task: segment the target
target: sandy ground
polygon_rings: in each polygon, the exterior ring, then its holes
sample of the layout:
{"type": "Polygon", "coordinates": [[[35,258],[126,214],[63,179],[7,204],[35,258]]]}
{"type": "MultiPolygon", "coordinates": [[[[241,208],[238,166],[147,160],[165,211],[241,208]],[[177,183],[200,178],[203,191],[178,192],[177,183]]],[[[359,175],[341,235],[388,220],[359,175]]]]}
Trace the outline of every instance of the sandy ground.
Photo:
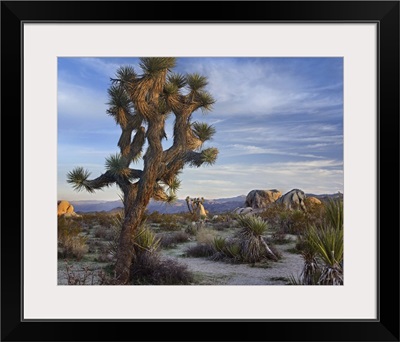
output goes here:
{"type": "Polygon", "coordinates": [[[298,276],[303,266],[303,260],[299,254],[294,254],[286,251],[294,247],[294,243],[274,246],[282,252],[282,258],[277,262],[270,262],[265,268],[265,265],[260,267],[247,264],[232,264],[224,262],[213,261],[202,258],[182,257],[176,255],[176,250],[164,253],[169,257],[175,258],[181,263],[187,265],[189,270],[196,274],[201,280],[201,284],[206,285],[284,285],[287,283],[286,279],[291,275],[298,276]]]}
{"type": "MultiPolygon", "coordinates": [[[[182,252],[189,244],[181,244],[177,248],[165,250],[162,252],[165,257],[177,259],[180,263],[187,265],[188,269],[194,273],[199,285],[283,285],[287,284],[287,278],[291,275],[298,276],[302,268],[303,264],[302,257],[298,254],[294,254],[286,251],[294,247],[294,242],[287,244],[274,246],[282,252],[282,259],[277,262],[271,262],[261,267],[244,264],[232,264],[224,262],[214,261],[201,258],[183,257],[182,252]]],[[[84,273],[81,269],[86,266],[88,269],[88,276],[86,280],[86,284],[91,285],[97,285],[99,280],[97,273],[105,264],[101,264],[94,262],[80,262],[78,267],[74,264],[73,269],[76,276],[82,277],[84,273]]],[[[59,277],[58,281],[59,285],[68,285],[65,263],[60,260],[58,273],[59,277]]]]}

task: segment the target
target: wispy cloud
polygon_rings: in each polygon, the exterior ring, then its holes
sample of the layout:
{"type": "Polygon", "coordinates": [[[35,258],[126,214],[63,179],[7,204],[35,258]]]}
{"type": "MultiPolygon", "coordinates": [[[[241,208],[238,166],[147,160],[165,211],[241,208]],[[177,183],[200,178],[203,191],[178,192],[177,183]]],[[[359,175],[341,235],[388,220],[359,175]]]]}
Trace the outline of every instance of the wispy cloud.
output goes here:
{"type": "Polygon", "coordinates": [[[235,144],[233,145],[227,145],[227,155],[231,154],[232,155],[237,155],[237,156],[245,154],[245,155],[252,154],[272,154],[279,155],[292,156],[323,159],[325,157],[311,154],[305,154],[293,152],[289,152],[284,150],[279,150],[267,148],[264,148],[252,145],[247,145],[235,144]]]}
{"type": "MultiPolygon", "coordinates": [[[[301,65],[294,69],[282,66],[280,62],[274,59],[265,59],[261,61],[257,59],[234,59],[216,58],[201,64],[196,60],[185,62],[185,71],[198,70],[208,76],[210,92],[215,94],[217,101],[215,108],[216,113],[226,113],[230,115],[269,115],[276,114],[285,115],[305,112],[324,115],[326,109],[334,107],[341,108],[343,103],[341,82],[336,78],[330,83],[321,86],[319,77],[302,72],[301,65]]],[[[297,62],[288,60],[287,63],[293,66],[297,62]]]]}
{"type": "Polygon", "coordinates": [[[95,90],[89,87],[64,82],[59,79],[58,86],[58,99],[57,97],[59,115],[72,116],[81,118],[85,117],[85,120],[94,118],[101,120],[106,116],[107,102],[107,94],[104,92],[95,90]]]}
{"type": "MultiPolygon", "coordinates": [[[[276,188],[284,193],[294,188],[299,188],[310,193],[330,193],[338,191],[343,191],[343,171],[341,162],[333,160],[323,160],[319,161],[297,162],[246,165],[238,164],[215,166],[211,168],[197,169],[185,169],[182,178],[182,189],[179,194],[185,194],[193,189],[197,189],[202,194],[207,194],[213,198],[221,197],[223,194],[236,195],[246,194],[253,189],[271,189],[276,188]],[[193,187],[193,179],[204,178],[209,182],[213,179],[214,183],[201,182],[201,187],[193,187]],[[230,184],[225,184],[227,178],[230,184]],[[213,185],[220,184],[217,188],[213,185]]],[[[194,184],[199,184],[198,181],[194,184]]]]}

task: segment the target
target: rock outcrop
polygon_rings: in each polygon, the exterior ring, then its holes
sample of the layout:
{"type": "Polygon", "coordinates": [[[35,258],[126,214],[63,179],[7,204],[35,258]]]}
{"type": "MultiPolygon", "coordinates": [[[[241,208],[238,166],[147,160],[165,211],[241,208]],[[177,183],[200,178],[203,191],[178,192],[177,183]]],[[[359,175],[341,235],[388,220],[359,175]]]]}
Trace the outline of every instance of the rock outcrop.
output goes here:
{"type": "Polygon", "coordinates": [[[310,196],[312,197],[307,197],[305,200],[306,207],[307,206],[314,206],[321,205],[322,203],[318,198],[314,197],[310,196]]]}
{"type": "Polygon", "coordinates": [[[272,190],[254,190],[250,191],[246,197],[245,203],[244,207],[250,207],[254,209],[256,209],[267,208],[270,204],[275,202],[276,200],[282,196],[282,194],[279,190],[275,189],[270,189],[272,190]]]}
{"type": "Polygon", "coordinates": [[[300,209],[306,212],[306,207],[305,202],[304,202],[307,196],[306,195],[303,190],[297,189],[292,189],[292,190],[286,193],[278,199],[277,199],[276,203],[279,204],[283,204],[286,208],[287,209],[291,210],[296,209],[300,209]]]}
{"type": "Polygon", "coordinates": [[[73,217],[71,216],[77,217],[81,216],[75,213],[73,205],[68,202],[69,201],[63,200],[61,200],[57,202],[58,206],[57,213],[58,216],[73,217]]]}

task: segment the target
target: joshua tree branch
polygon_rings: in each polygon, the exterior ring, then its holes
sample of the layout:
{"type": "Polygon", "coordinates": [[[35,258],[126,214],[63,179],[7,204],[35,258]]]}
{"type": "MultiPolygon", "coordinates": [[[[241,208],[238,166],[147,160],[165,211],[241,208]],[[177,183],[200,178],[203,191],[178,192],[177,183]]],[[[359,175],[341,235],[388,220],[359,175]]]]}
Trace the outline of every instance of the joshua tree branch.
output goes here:
{"type": "Polygon", "coordinates": [[[127,156],[127,162],[129,163],[133,160],[137,158],[141,153],[145,142],[145,129],[142,125],[137,131],[130,145],[130,150],[127,156]]]}
{"type": "Polygon", "coordinates": [[[188,111],[183,111],[175,113],[174,133],[174,140],[172,146],[163,153],[163,160],[165,163],[169,163],[176,158],[179,153],[187,150],[187,140],[188,136],[191,132],[190,122],[188,122],[189,117],[192,112],[188,111]]]}
{"type": "Polygon", "coordinates": [[[190,164],[188,165],[199,167],[203,164],[212,164],[214,163],[216,159],[218,154],[218,150],[215,148],[209,148],[199,152],[190,151],[185,154],[184,159],[185,164],[190,164]]]}
{"type": "Polygon", "coordinates": [[[114,176],[113,176],[111,172],[107,171],[107,172],[94,179],[90,180],[84,179],[81,183],[81,187],[84,187],[87,191],[92,192],[101,188],[109,186],[116,182],[116,180],[114,176]]]}

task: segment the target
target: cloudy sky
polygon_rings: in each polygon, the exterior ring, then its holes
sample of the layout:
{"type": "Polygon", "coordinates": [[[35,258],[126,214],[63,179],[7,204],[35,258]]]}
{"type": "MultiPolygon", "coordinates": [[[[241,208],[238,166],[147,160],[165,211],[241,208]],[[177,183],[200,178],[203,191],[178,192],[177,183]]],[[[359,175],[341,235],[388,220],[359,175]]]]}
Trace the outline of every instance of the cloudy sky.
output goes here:
{"type": "MultiPolygon", "coordinates": [[[[214,125],[216,132],[214,139],[206,143],[205,147],[218,147],[219,154],[216,164],[197,168],[186,167],[181,175],[182,185],[177,197],[204,197],[208,199],[245,195],[253,189],[278,189],[284,193],[294,188],[317,194],[343,192],[343,58],[198,58],[186,57],[177,59],[176,72],[185,73],[198,72],[208,77],[209,83],[207,88],[216,100],[213,110],[205,115],[199,111],[194,114],[193,119],[214,125]]],[[[66,182],[66,174],[78,165],[89,170],[93,179],[104,172],[105,157],[120,151],[117,146],[120,131],[113,118],[106,114],[108,98],[107,90],[117,68],[123,65],[132,65],[139,74],[138,58],[58,58],[58,199],[75,200],[117,200],[120,193],[116,187],[98,191],[94,194],[73,191],[71,186],[66,182]]],[[[166,148],[172,141],[173,115],[167,125],[168,140],[163,143],[166,148]]]]}

